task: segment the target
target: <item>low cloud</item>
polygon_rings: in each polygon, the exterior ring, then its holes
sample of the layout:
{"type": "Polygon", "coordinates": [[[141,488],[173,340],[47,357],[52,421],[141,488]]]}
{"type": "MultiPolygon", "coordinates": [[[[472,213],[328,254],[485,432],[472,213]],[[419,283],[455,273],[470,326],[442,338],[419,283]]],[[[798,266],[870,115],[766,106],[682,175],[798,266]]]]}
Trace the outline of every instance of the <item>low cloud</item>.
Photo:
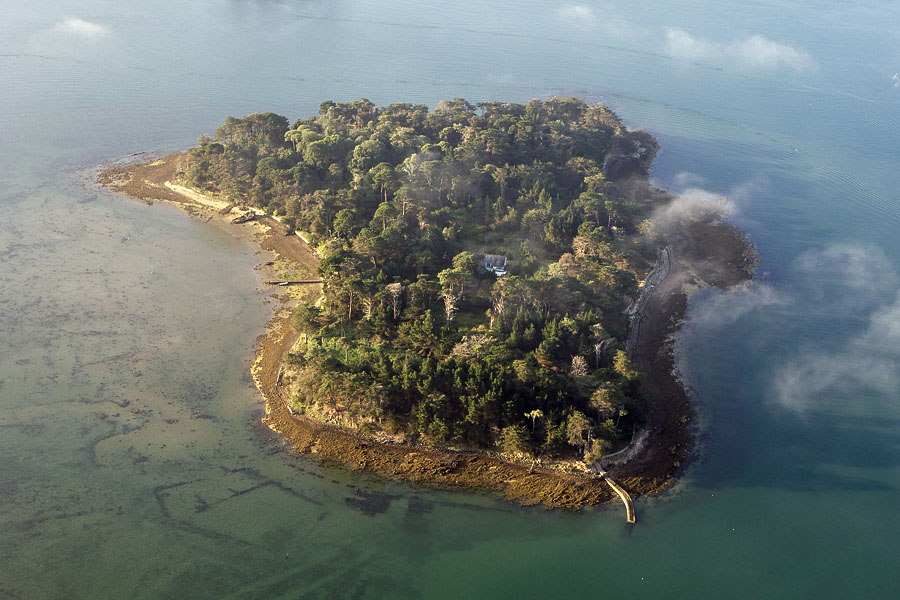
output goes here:
{"type": "Polygon", "coordinates": [[[772,396],[777,404],[802,415],[813,409],[827,409],[833,398],[862,397],[872,393],[895,400],[900,388],[900,278],[883,251],[878,248],[841,244],[802,254],[795,264],[796,270],[805,271],[804,278],[812,282],[811,296],[817,293],[830,282],[845,287],[841,293],[826,293],[822,300],[829,303],[829,295],[846,298],[830,305],[829,310],[839,312],[845,309],[843,304],[851,302],[855,312],[869,311],[864,329],[841,345],[840,351],[824,351],[813,349],[801,352],[775,372],[772,396]]]}
{"type": "Polygon", "coordinates": [[[78,18],[69,18],[54,25],[51,31],[55,33],[61,33],[71,35],[76,35],[82,37],[90,38],[102,36],[109,32],[108,28],[104,25],[88,21],[78,18]]]}
{"type": "Polygon", "coordinates": [[[564,4],[557,9],[556,14],[557,19],[582,28],[586,28],[595,24],[596,20],[596,16],[594,11],[591,7],[579,4],[564,4]]]}
{"type": "Polygon", "coordinates": [[[625,43],[636,44],[643,49],[652,44],[657,33],[635,22],[630,21],[622,15],[618,6],[599,5],[589,6],[585,4],[573,3],[566,3],[557,7],[553,13],[553,17],[559,22],[571,29],[577,29],[587,33],[593,33],[597,35],[597,41],[603,44],[621,44],[625,43]]]}
{"type": "Polygon", "coordinates": [[[897,327],[897,321],[882,323],[882,319],[900,319],[900,296],[896,302],[880,311],[878,316],[873,318],[867,331],[853,340],[839,353],[808,352],[784,365],[775,375],[773,396],[778,405],[802,415],[816,408],[827,409],[833,398],[861,397],[873,392],[878,395],[889,397],[893,402],[900,387],[900,358],[897,354],[897,345],[900,341],[900,332],[897,327]]]}
{"type": "Polygon", "coordinates": [[[671,202],[653,212],[652,221],[661,229],[682,223],[713,218],[723,218],[733,213],[736,207],[725,196],[697,188],[689,188],[678,194],[671,202]]]}
{"type": "Polygon", "coordinates": [[[814,406],[825,390],[831,388],[845,378],[849,371],[850,365],[849,361],[841,361],[831,355],[807,355],[800,359],[794,360],[785,365],[775,374],[773,398],[777,404],[801,415],[814,406]]]}
{"type": "Polygon", "coordinates": [[[729,44],[726,48],[727,53],[738,58],[743,63],[755,68],[776,68],[784,66],[797,70],[802,70],[810,66],[811,61],[808,55],[790,46],[770,40],[760,35],[754,35],[749,38],[729,44]]]}
{"type": "Polygon", "coordinates": [[[705,183],[705,179],[701,175],[689,172],[681,172],[676,174],[673,180],[671,187],[676,191],[699,187],[705,183]]]}
{"type": "Polygon", "coordinates": [[[693,62],[707,62],[717,64],[734,64],[746,68],[760,70],[786,68],[800,71],[812,66],[812,61],[809,55],[789,45],[774,41],[757,34],[744,39],[727,43],[723,43],[697,38],[682,29],[668,28],[666,35],[666,44],[665,49],[668,54],[678,59],[693,62]]]}
{"type": "Polygon", "coordinates": [[[688,33],[680,29],[668,29],[666,39],[666,49],[669,54],[675,57],[683,60],[692,61],[702,60],[713,56],[715,49],[715,45],[693,37],[688,33]]]}
{"type": "Polygon", "coordinates": [[[824,248],[807,251],[800,255],[793,265],[794,270],[802,273],[804,280],[809,282],[806,294],[811,300],[821,304],[828,304],[831,310],[839,312],[856,312],[872,310],[890,300],[900,287],[900,278],[884,251],[877,247],[843,243],[838,243],[824,248]],[[854,293],[835,293],[835,288],[852,288],[854,293]]]}
{"type": "Polygon", "coordinates": [[[868,329],[856,340],[857,345],[872,352],[884,353],[900,359],[900,293],[899,291],[893,303],[879,308],[870,316],[868,329]]]}
{"type": "Polygon", "coordinates": [[[788,305],[793,301],[767,283],[753,282],[745,289],[733,292],[717,291],[700,302],[692,305],[690,315],[690,323],[700,323],[705,327],[717,327],[734,322],[752,312],[759,310],[788,305]]]}
{"type": "Polygon", "coordinates": [[[872,246],[865,246],[847,243],[837,243],[821,249],[809,250],[800,255],[794,264],[795,268],[812,275],[820,274],[838,277],[844,285],[850,285],[856,287],[897,287],[897,275],[889,259],[882,249],[872,246]]]}

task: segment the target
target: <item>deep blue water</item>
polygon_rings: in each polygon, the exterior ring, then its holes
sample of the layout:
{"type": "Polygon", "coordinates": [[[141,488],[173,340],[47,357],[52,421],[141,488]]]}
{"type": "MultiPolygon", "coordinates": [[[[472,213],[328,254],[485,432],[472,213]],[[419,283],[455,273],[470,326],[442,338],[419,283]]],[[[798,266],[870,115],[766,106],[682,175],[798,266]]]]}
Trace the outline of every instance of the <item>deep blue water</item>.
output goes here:
{"type": "Polygon", "coordinates": [[[890,1],[824,2],[555,3],[393,2],[204,0],[133,5],[99,0],[6,3],[0,21],[0,476],[0,597],[19,598],[410,598],[598,596],[620,592],[636,598],[892,598],[900,594],[900,577],[893,565],[900,525],[894,510],[900,499],[900,160],[900,5],[890,1]],[[671,494],[638,503],[639,524],[626,530],[618,508],[575,515],[517,508],[479,496],[428,492],[330,470],[282,452],[278,439],[255,427],[261,402],[244,375],[253,345],[270,312],[251,268],[262,258],[228,235],[165,206],[143,206],[97,188],[92,180],[100,164],[139,152],[181,150],[229,116],[271,109],[293,118],[313,114],[323,99],[435,103],[446,98],[524,101],[557,93],[610,104],[631,126],[652,131],[663,145],[653,171],[657,184],[691,199],[701,191],[725,195],[763,261],[753,286],[739,295],[705,291],[694,297],[679,343],[679,366],[702,411],[701,456],[671,494]],[[358,486],[394,495],[386,512],[367,516],[346,501],[358,486]],[[430,513],[410,510],[413,495],[430,503],[430,513]]]}

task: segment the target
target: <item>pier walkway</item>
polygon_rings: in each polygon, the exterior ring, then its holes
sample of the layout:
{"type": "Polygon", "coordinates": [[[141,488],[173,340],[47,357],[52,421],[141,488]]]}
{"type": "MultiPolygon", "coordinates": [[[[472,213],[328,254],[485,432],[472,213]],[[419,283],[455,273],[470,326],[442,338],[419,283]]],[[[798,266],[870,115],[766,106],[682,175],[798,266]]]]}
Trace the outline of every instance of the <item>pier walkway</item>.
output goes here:
{"type": "Polygon", "coordinates": [[[636,522],[636,517],[632,499],[628,493],[612,479],[603,468],[598,465],[596,467],[597,472],[617,494],[625,505],[627,522],[632,524],[636,522]]]}

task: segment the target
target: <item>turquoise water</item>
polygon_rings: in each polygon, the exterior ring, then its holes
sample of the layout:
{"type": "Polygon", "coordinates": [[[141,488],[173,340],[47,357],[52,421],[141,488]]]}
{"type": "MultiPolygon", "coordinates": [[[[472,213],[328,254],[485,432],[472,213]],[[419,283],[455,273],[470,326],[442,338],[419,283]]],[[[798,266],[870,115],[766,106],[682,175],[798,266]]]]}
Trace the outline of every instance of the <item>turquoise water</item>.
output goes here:
{"type": "Polygon", "coordinates": [[[900,526],[894,508],[900,499],[900,192],[900,86],[900,5],[893,2],[630,3],[319,2],[217,0],[132,6],[98,0],[6,3],[0,21],[0,553],[0,598],[528,598],[624,594],[640,598],[892,598],[900,595],[900,578],[893,566],[900,526]],[[679,365],[701,408],[700,456],[671,494],[637,503],[639,523],[628,530],[618,508],[575,515],[519,508],[478,495],[428,492],[330,469],[286,453],[280,441],[258,426],[261,402],[246,375],[252,347],[272,310],[252,268],[265,259],[226,233],[163,205],[145,206],[97,189],[92,180],[100,165],[140,152],[182,150],[230,116],[271,109],[293,118],[313,114],[323,99],[435,102],[452,97],[519,100],[573,93],[610,104],[630,125],[650,130],[663,144],[653,175],[661,186],[691,196],[691,187],[729,196],[733,220],[748,232],[763,261],[751,290],[730,296],[708,290],[695,297],[678,343],[679,365]],[[357,491],[384,494],[367,505],[357,491]]]}

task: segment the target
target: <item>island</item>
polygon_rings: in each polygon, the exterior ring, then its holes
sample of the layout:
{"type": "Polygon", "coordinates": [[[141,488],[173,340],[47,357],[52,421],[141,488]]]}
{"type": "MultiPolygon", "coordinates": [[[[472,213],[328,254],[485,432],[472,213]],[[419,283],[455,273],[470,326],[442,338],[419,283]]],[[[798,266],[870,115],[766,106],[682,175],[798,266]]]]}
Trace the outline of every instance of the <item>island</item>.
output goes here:
{"type": "Polygon", "coordinates": [[[433,108],[404,102],[378,107],[368,100],[322,103],[318,115],[293,122],[272,112],[227,119],[217,131],[186,152],[104,170],[100,183],[137,199],[172,201],[194,214],[246,233],[272,255],[264,281],[282,291],[282,306],[259,341],[252,376],[266,400],[265,422],[297,450],[351,468],[431,486],[488,490],[521,503],[573,509],[605,503],[618,496],[654,494],[670,486],[691,456],[693,408],[674,370],[674,339],[692,291],[710,285],[733,290],[751,280],[757,260],[743,233],[714,211],[678,211],[674,198],[650,184],[648,171],[659,147],[647,132],[629,130],[609,108],[566,96],[520,103],[449,100],[433,108]]]}

